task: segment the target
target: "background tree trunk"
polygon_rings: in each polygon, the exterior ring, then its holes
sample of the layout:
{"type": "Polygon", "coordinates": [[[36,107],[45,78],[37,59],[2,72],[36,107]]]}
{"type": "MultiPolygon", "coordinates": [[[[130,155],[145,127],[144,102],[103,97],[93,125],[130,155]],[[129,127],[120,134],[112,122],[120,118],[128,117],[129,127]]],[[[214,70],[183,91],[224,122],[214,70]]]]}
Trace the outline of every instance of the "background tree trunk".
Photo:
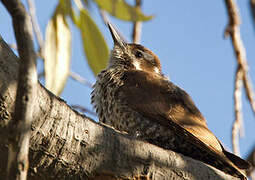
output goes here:
{"type": "MultiPolygon", "coordinates": [[[[108,127],[101,125],[73,110],[61,99],[55,96],[38,83],[36,102],[34,109],[33,116],[32,131],[30,143],[30,160],[29,179],[121,179],[125,179],[129,178],[134,179],[199,179],[236,179],[208,165],[168,150],[165,150],[150,144],[135,140],[108,127]]],[[[6,169],[8,148],[6,138],[12,134],[7,134],[6,128],[14,110],[15,95],[17,86],[18,59],[13,53],[6,43],[0,38],[0,163],[0,175],[1,179],[6,178],[6,169]]]]}

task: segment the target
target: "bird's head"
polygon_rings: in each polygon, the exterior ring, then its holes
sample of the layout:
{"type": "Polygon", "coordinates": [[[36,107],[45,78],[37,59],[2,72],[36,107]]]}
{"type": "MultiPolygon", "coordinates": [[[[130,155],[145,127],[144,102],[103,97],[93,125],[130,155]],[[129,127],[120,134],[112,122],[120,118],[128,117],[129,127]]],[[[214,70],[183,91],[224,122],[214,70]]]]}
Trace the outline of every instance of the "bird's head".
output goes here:
{"type": "Polygon", "coordinates": [[[108,22],[108,26],[112,36],[114,43],[114,47],[112,51],[110,60],[109,65],[109,67],[124,67],[125,69],[132,70],[138,70],[159,74],[161,74],[161,67],[159,58],[151,51],[148,49],[139,44],[127,43],[125,41],[120,35],[114,27],[109,23],[108,22]]]}

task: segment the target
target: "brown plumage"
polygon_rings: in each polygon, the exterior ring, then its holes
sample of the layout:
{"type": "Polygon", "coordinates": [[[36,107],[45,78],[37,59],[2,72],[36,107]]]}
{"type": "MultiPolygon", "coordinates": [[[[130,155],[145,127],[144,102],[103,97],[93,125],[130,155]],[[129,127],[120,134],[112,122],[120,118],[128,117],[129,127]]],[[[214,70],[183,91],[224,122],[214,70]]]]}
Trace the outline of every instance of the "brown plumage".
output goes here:
{"type": "Polygon", "coordinates": [[[101,122],[108,124],[121,131],[124,131],[135,137],[159,146],[163,148],[172,150],[211,165],[229,174],[242,179],[246,179],[244,170],[250,167],[248,162],[226,151],[219,141],[207,127],[206,121],[188,94],[183,90],[172,83],[162,74],[161,69],[160,62],[156,55],[146,48],[140,45],[134,44],[128,44],[120,37],[115,29],[109,24],[110,31],[114,40],[114,48],[111,55],[109,66],[99,74],[92,95],[92,101],[101,122]]]}

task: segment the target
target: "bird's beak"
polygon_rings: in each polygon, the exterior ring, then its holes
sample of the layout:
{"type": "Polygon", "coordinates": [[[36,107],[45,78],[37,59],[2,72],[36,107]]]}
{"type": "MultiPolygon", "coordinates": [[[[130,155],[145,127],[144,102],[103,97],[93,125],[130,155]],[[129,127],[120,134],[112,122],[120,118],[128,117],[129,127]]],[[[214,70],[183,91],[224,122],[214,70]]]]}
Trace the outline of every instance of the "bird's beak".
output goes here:
{"type": "Polygon", "coordinates": [[[109,22],[107,24],[112,36],[114,43],[114,45],[116,45],[120,47],[120,48],[124,50],[126,47],[127,43],[125,41],[118,32],[116,28],[109,22]]]}

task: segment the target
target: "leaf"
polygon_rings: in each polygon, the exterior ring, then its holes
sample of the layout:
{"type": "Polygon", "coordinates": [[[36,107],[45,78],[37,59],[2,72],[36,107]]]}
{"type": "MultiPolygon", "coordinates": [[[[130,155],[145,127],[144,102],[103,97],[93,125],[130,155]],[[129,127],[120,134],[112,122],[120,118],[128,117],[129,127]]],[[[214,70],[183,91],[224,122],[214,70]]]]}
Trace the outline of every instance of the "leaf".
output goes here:
{"type": "Polygon", "coordinates": [[[83,44],[84,51],[86,55],[88,63],[94,74],[97,75],[100,71],[106,67],[109,57],[109,50],[103,36],[95,23],[91,17],[86,9],[82,9],[80,12],[80,17],[78,26],[81,32],[83,44]]]}
{"type": "Polygon", "coordinates": [[[63,9],[58,6],[53,17],[49,22],[46,29],[45,52],[45,83],[47,88],[56,95],[60,95],[66,83],[67,79],[69,75],[70,64],[71,48],[71,33],[68,25],[65,19],[65,15],[63,9]]]}
{"type": "Polygon", "coordinates": [[[134,7],[125,2],[125,0],[94,0],[101,9],[105,10],[113,16],[122,20],[129,21],[145,21],[149,20],[153,18],[153,16],[148,16],[144,15],[138,7],[134,7]]]}
{"type": "Polygon", "coordinates": [[[55,13],[58,12],[56,13],[61,13],[65,15],[69,15],[71,13],[72,9],[71,0],[59,0],[59,3],[56,9],[55,13]]]}

